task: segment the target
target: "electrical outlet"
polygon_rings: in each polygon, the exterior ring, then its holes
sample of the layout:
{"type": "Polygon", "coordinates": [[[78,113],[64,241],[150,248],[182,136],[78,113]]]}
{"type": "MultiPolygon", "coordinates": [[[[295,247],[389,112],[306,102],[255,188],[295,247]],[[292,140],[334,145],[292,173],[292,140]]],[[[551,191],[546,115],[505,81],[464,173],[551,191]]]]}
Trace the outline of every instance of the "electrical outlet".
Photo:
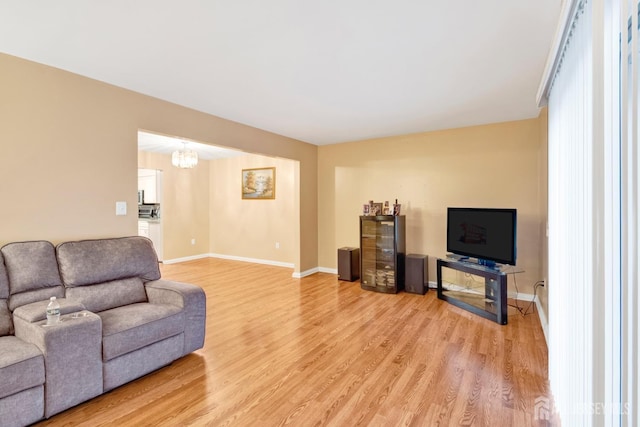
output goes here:
{"type": "Polygon", "coordinates": [[[280,248],[280,243],[278,242],[275,243],[275,248],[278,249],[280,248]]]}
{"type": "Polygon", "coordinates": [[[195,245],[196,244],[196,240],[197,239],[193,238],[191,240],[191,245],[195,245]]]}

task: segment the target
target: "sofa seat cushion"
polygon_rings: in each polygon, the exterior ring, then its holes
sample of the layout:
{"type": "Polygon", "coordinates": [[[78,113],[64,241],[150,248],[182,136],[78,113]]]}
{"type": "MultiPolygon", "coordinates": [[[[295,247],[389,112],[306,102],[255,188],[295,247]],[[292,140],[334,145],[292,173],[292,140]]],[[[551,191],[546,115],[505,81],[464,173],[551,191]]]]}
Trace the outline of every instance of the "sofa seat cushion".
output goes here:
{"type": "Polygon", "coordinates": [[[183,332],[184,328],[184,314],[180,307],[167,304],[138,303],[115,308],[98,313],[102,320],[103,340],[103,361],[107,361],[183,332]]]}
{"type": "Polygon", "coordinates": [[[38,347],[33,344],[25,342],[14,336],[5,336],[0,338],[0,379],[0,399],[30,388],[43,385],[45,380],[44,362],[44,358],[38,347]]]}

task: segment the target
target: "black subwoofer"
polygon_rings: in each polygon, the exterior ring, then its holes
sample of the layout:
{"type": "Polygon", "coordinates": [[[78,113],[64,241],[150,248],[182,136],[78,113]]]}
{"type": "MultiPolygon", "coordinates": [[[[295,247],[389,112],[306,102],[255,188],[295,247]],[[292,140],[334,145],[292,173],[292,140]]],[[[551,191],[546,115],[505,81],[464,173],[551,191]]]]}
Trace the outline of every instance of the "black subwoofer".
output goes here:
{"type": "Polygon", "coordinates": [[[408,254],[405,259],[405,291],[411,293],[423,295],[428,291],[428,258],[426,255],[416,254],[408,254]]]}
{"type": "Polygon", "coordinates": [[[338,280],[354,281],[359,278],[360,259],[359,254],[359,248],[348,247],[338,248],[338,280]]]}

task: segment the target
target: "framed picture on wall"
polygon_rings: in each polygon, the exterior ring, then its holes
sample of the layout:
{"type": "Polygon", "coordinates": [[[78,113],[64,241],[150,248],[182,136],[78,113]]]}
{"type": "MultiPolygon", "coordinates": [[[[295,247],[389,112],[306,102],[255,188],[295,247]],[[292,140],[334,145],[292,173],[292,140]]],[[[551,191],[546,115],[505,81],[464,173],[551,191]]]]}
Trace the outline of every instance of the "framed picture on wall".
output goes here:
{"type": "Polygon", "coordinates": [[[249,200],[271,199],[275,199],[276,185],[276,171],[275,167],[264,168],[242,169],[242,199],[249,200]]]}

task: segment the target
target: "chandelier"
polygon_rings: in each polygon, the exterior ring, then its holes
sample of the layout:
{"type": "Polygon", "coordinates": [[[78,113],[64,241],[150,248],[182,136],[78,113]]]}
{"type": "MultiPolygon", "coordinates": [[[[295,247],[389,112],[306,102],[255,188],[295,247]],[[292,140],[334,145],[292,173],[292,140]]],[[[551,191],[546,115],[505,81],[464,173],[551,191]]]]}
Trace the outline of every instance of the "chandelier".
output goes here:
{"type": "Polygon", "coordinates": [[[192,168],[196,166],[198,162],[198,156],[197,152],[190,150],[186,149],[186,142],[182,142],[183,146],[181,150],[177,150],[172,153],[172,162],[173,166],[181,168],[192,168]]]}

